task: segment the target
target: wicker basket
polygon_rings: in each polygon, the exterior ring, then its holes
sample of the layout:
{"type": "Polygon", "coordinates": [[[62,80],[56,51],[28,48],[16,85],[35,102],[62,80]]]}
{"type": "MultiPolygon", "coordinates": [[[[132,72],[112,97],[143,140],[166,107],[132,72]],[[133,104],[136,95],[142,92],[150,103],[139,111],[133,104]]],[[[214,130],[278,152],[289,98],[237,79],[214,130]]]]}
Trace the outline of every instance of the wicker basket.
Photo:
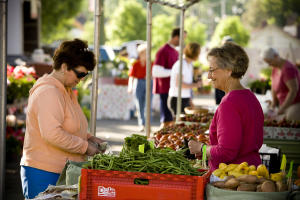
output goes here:
{"type": "Polygon", "coordinates": [[[186,107],[184,110],[186,114],[193,114],[208,113],[209,111],[209,110],[200,106],[195,106],[193,107],[186,107]]]}

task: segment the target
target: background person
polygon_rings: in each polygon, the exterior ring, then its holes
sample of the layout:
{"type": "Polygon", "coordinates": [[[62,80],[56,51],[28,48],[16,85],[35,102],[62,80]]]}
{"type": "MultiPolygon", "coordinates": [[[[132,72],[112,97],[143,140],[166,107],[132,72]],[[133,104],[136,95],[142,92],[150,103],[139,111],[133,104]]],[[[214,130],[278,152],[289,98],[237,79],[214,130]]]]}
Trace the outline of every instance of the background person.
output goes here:
{"type": "Polygon", "coordinates": [[[23,192],[26,199],[31,199],[47,188],[49,184],[55,185],[63,168],[67,160],[80,162],[85,160],[86,155],[91,156],[100,152],[95,143],[100,145],[103,141],[93,136],[88,133],[88,123],[85,116],[82,111],[75,95],[72,90],[95,66],[95,60],[93,52],[87,49],[87,43],[78,39],[63,42],[55,52],[53,59],[54,61],[52,74],[46,74],[37,81],[31,89],[28,101],[28,108],[26,119],[26,130],[24,142],[23,153],[21,161],[21,177],[23,192]]]}
{"type": "Polygon", "coordinates": [[[276,50],[270,47],[264,50],[262,54],[262,57],[266,63],[268,63],[272,68],[271,80],[272,82],[271,89],[272,97],[272,101],[270,105],[271,109],[277,109],[277,115],[283,115],[288,120],[300,120],[300,75],[299,71],[296,66],[291,63],[287,60],[281,58],[276,50]]]}
{"type": "MultiPolygon", "coordinates": [[[[180,38],[180,28],[174,28],[172,31],[171,38],[168,43],[161,47],[157,53],[156,57],[152,71],[152,75],[154,79],[153,84],[153,94],[159,94],[160,98],[160,117],[161,127],[167,126],[171,124],[173,119],[172,115],[167,105],[169,89],[170,87],[170,83],[171,69],[174,64],[178,59],[178,53],[175,47],[179,46],[180,38]]],[[[184,39],[186,36],[186,32],[184,32],[184,39]]]]}
{"type": "MultiPolygon", "coordinates": [[[[181,113],[184,113],[184,108],[190,106],[191,106],[192,88],[197,88],[201,87],[202,83],[201,81],[196,82],[198,83],[193,83],[193,63],[191,62],[198,60],[200,52],[200,45],[197,43],[189,43],[184,49],[184,56],[182,64],[182,80],[181,101],[182,105],[181,106],[181,113]]],[[[169,93],[168,104],[169,109],[172,111],[173,115],[176,115],[177,111],[178,88],[179,82],[179,69],[180,65],[179,60],[173,65],[172,69],[171,76],[169,93]]]]}
{"type": "MultiPolygon", "coordinates": [[[[218,168],[219,163],[224,163],[228,164],[233,163],[238,164],[244,162],[248,162],[249,165],[257,165],[261,164],[259,150],[263,142],[263,133],[264,117],[262,109],[259,102],[255,96],[250,90],[246,89],[241,85],[240,80],[247,70],[249,61],[247,54],[240,46],[231,42],[227,42],[222,46],[218,48],[213,48],[208,54],[208,61],[210,66],[208,78],[212,80],[213,86],[225,92],[225,95],[216,111],[209,129],[210,135],[210,145],[207,146],[207,156],[209,160],[209,165],[211,170],[214,170],[218,168]]],[[[203,143],[191,140],[189,144],[190,152],[201,156],[202,154],[203,143]]]]}
{"type": "Polygon", "coordinates": [[[136,106],[138,113],[138,124],[140,127],[139,131],[144,131],[145,123],[145,116],[146,96],[146,53],[147,45],[146,44],[142,44],[137,47],[138,54],[138,59],[135,61],[130,69],[129,74],[128,92],[131,93],[135,90],[136,102],[136,106]],[[136,84],[134,84],[134,79],[136,80],[136,84]]]}

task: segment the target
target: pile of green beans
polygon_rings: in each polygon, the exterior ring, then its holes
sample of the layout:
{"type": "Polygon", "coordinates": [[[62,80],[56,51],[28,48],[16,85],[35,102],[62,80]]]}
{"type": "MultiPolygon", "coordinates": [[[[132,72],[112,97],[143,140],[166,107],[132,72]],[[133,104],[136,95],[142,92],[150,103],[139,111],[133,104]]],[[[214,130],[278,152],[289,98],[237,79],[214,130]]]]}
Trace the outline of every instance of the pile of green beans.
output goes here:
{"type": "Polygon", "coordinates": [[[184,157],[184,151],[176,151],[169,149],[149,149],[146,153],[142,153],[137,151],[129,151],[123,152],[119,155],[113,155],[99,154],[95,155],[91,161],[90,166],[91,169],[112,170],[119,171],[142,172],[155,173],[166,174],[187,175],[202,176],[204,172],[200,172],[190,164],[192,163],[184,157]]]}

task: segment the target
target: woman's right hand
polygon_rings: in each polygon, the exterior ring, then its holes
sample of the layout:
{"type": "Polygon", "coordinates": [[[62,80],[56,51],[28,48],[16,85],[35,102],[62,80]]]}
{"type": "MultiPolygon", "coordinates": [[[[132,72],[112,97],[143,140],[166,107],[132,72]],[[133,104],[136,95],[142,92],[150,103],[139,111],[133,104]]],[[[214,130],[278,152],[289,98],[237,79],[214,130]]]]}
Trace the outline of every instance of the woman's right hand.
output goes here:
{"type": "Polygon", "coordinates": [[[202,142],[198,142],[193,140],[191,140],[188,142],[188,146],[191,154],[197,154],[202,153],[202,148],[203,144],[202,142]]]}
{"type": "Polygon", "coordinates": [[[130,94],[132,94],[133,91],[131,87],[130,89],[129,86],[127,92],[130,94]]]}
{"type": "Polygon", "coordinates": [[[194,84],[194,88],[201,88],[202,86],[202,81],[200,80],[195,83],[194,84]]]}
{"type": "Polygon", "coordinates": [[[269,105],[267,107],[272,110],[274,110],[276,108],[276,104],[273,102],[275,101],[267,100],[265,102],[269,105]]]}
{"type": "Polygon", "coordinates": [[[97,147],[96,145],[91,142],[88,142],[88,147],[85,154],[88,156],[92,156],[96,154],[100,153],[100,151],[97,147]]]}

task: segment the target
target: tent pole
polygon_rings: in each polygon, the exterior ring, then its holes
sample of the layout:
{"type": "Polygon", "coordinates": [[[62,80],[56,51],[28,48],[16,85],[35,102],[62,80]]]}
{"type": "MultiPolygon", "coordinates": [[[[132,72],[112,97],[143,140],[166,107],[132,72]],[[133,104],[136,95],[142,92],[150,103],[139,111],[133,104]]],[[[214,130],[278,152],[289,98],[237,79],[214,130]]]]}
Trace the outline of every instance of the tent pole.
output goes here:
{"type": "Polygon", "coordinates": [[[97,109],[98,89],[98,69],[100,53],[99,47],[100,41],[100,21],[102,13],[101,3],[99,2],[102,0],[95,0],[95,7],[94,26],[94,52],[96,61],[96,65],[93,71],[92,78],[92,88],[91,117],[91,124],[90,128],[91,134],[95,136],[96,134],[96,119],[97,109]]]}
{"type": "Polygon", "coordinates": [[[149,139],[150,135],[150,131],[151,123],[150,125],[151,113],[151,69],[151,46],[152,40],[151,42],[152,33],[151,35],[152,29],[152,2],[150,1],[148,1],[147,6],[147,41],[146,60],[147,58],[146,65],[146,109],[146,134],[149,139]]]}
{"type": "Polygon", "coordinates": [[[184,37],[184,17],[185,9],[183,9],[181,10],[180,27],[180,45],[179,62],[180,65],[179,70],[179,82],[177,102],[177,109],[176,118],[176,122],[180,121],[181,107],[181,99],[182,81],[182,71],[183,55],[184,37]]]}
{"type": "Polygon", "coordinates": [[[0,112],[1,121],[0,122],[0,150],[1,154],[0,159],[0,199],[4,199],[5,195],[5,172],[6,150],[6,110],[7,78],[7,65],[6,61],[7,51],[7,0],[1,0],[0,3],[0,22],[1,20],[0,27],[0,81],[0,99],[1,103],[0,112]]]}

